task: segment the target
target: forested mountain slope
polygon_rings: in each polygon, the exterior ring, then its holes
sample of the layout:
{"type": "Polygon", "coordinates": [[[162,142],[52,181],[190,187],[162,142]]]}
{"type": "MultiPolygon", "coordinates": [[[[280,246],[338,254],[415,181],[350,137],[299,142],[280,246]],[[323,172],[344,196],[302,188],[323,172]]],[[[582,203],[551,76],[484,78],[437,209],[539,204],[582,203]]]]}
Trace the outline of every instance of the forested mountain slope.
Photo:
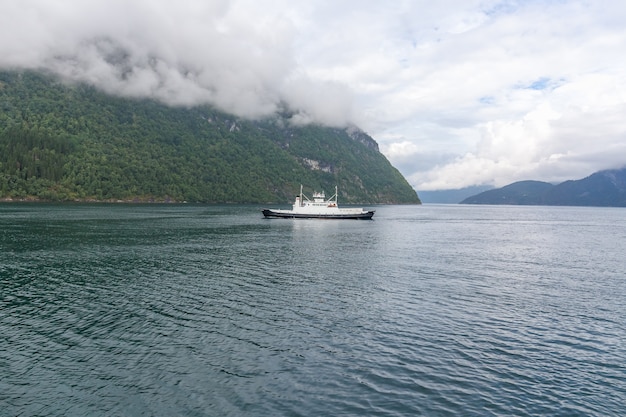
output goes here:
{"type": "Polygon", "coordinates": [[[283,117],[259,121],[242,120],[207,107],[170,107],[151,100],[113,97],[86,85],[68,85],[50,76],[34,72],[6,72],[0,72],[0,198],[63,201],[83,200],[174,201],[221,203],[288,203],[303,183],[309,190],[333,191],[336,184],[340,189],[340,203],[420,203],[417,195],[404,178],[379,151],[376,141],[357,129],[335,129],[313,125],[294,127],[283,117]]]}

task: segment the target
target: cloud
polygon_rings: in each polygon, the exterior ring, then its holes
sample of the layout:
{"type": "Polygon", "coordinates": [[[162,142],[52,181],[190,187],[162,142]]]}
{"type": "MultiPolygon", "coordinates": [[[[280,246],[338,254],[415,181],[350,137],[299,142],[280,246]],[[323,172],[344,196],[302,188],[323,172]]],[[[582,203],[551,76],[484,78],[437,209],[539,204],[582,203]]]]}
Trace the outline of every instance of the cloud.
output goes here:
{"type": "Polygon", "coordinates": [[[292,22],[277,13],[254,13],[247,10],[245,2],[210,1],[187,1],[180,3],[161,1],[133,1],[105,0],[52,2],[31,0],[7,0],[7,11],[0,19],[3,35],[0,44],[0,66],[5,67],[30,68],[46,68],[68,79],[92,84],[110,93],[134,97],[152,97],[173,105],[191,105],[209,103],[239,116],[255,118],[271,115],[284,106],[293,107],[293,111],[333,123],[345,123],[349,110],[340,109],[340,117],[330,117],[328,107],[313,97],[326,92],[342,107],[349,106],[349,90],[345,87],[329,89],[327,80],[318,84],[301,73],[294,79],[298,68],[294,59],[293,42],[295,30],[292,22]]]}
{"type": "Polygon", "coordinates": [[[342,126],[352,119],[352,93],[345,85],[330,81],[314,81],[306,77],[290,79],[286,82],[282,91],[281,97],[296,111],[292,117],[292,121],[297,124],[320,123],[331,126],[342,126]]]}
{"type": "Polygon", "coordinates": [[[56,0],[4,0],[0,14],[0,68],[47,68],[70,80],[88,82],[108,92],[133,97],[149,96],[173,105],[208,103],[243,117],[258,118],[288,109],[294,123],[318,122],[338,126],[353,122],[372,135],[380,143],[380,148],[418,190],[456,188],[477,184],[501,185],[524,178],[552,181],[583,177],[596,170],[624,165],[626,126],[623,116],[626,104],[626,28],[626,4],[612,1],[552,1],[462,0],[381,2],[373,0],[313,1],[189,0],[170,2],[163,0],[56,0]]]}
{"type": "Polygon", "coordinates": [[[530,2],[512,10],[504,10],[477,22],[462,38],[448,32],[433,44],[424,43],[424,49],[433,51],[427,58],[422,51],[406,51],[407,70],[416,73],[401,80],[405,87],[399,85],[389,103],[402,103],[405,107],[394,114],[407,114],[396,122],[405,124],[406,136],[397,135],[398,127],[383,127],[381,149],[393,149],[393,140],[426,144],[440,137],[442,143],[428,146],[444,156],[444,146],[457,155],[433,166],[423,165],[423,150],[413,152],[415,165],[409,166],[407,153],[400,157],[388,152],[391,161],[402,166],[405,174],[416,189],[426,190],[462,187],[477,184],[503,185],[517,180],[538,179],[555,182],[585,176],[596,170],[623,166],[626,161],[623,142],[626,135],[626,125],[620,118],[626,102],[626,62],[619,51],[626,46],[626,32],[616,24],[620,16],[624,17],[624,6],[604,4],[530,2]]]}

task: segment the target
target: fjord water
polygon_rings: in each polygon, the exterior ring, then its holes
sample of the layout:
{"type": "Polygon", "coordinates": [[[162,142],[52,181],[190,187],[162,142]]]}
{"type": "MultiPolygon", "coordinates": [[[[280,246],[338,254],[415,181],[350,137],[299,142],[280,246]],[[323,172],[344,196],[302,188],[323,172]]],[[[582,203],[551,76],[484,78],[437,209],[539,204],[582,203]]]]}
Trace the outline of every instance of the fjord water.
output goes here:
{"type": "Polygon", "coordinates": [[[4,204],[0,206],[0,416],[358,416],[452,415],[475,416],[623,416],[626,400],[626,209],[600,208],[429,205],[419,206],[379,206],[373,221],[264,220],[257,206],[4,204]]]}

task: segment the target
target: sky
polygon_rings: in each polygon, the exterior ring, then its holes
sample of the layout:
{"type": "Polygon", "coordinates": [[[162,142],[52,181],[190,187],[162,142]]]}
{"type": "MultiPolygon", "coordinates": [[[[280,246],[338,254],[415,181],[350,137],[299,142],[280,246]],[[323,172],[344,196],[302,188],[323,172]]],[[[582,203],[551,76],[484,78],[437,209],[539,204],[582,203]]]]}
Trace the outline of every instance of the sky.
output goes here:
{"type": "Polygon", "coordinates": [[[231,0],[1,0],[0,5],[0,69],[47,69],[70,81],[87,82],[107,92],[130,97],[151,97],[176,107],[209,104],[244,118],[264,118],[288,109],[295,124],[318,123],[330,126],[356,125],[378,141],[381,151],[417,191],[455,189],[476,185],[500,186],[527,179],[555,182],[582,178],[596,171],[626,166],[626,2],[611,0],[388,0],[231,0]]]}

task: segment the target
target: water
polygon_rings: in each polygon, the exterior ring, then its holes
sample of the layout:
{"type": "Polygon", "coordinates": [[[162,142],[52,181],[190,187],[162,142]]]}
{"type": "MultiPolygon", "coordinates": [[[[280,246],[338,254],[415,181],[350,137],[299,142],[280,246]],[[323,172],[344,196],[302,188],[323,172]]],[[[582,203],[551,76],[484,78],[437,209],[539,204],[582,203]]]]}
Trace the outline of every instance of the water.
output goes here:
{"type": "Polygon", "coordinates": [[[601,208],[459,206],[378,206],[374,221],[265,220],[257,207],[178,205],[62,205],[2,204],[0,208],[0,416],[449,416],[538,416],[622,416],[626,405],[626,210],[601,208]]]}

